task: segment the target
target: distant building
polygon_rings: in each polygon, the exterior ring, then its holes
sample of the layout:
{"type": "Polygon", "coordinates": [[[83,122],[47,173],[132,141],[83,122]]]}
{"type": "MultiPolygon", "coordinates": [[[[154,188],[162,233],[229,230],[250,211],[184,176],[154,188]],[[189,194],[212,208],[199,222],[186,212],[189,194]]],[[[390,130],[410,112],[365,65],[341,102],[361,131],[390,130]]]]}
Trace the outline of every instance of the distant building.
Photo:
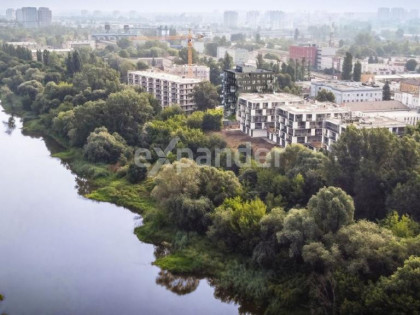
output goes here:
{"type": "Polygon", "coordinates": [[[269,26],[272,30],[276,30],[282,28],[283,24],[284,14],[282,11],[273,10],[275,11],[268,11],[267,14],[268,14],[269,26]]]}
{"type": "Polygon", "coordinates": [[[21,24],[23,23],[23,13],[22,9],[17,9],[16,12],[16,21],[21,24]]]}
{"type": "Polygon", "coordinates": [[[35,42],[31,42],[27,41],[29,42],[5,42],[9,45],[11,45],[17,47],[23,47],[31,50],[39,48],[37,43],[35,42]]]}
{"type": "Polygon", "coordinates": [[[65,43],[65,47],[72,49],[76,49],[87,48],[94,50],[96,47],[95,41],[91,40],[81,40],[79,41],[68,41],[65,43]]]}
{"type": "Polygon", "coordinates": [[[405,19],[406,15],[406,12],[404,8],[400,7],[395,7],[390,10],[390,15],[393,20],[401,20],[405,19]]]}
{"type": "Polygon", "coordinates": [[[15,9],[11,8],[10,8],[6,10],[6,19],[9,20],[16,20],[16,13],[15,9]]]}
{"type": "Polygon", "coordinates": [[[390,8],[382,7],[383,8],[378,8],[377,15],[378,19],[384,21],[386,21],[390,19],[390,8]]]}
{"type": "Polygon", "coordinates": [[[51,25],[52,21],[52,13],[50,9],[45,7],[40,7],[38,10],[38,23],[39,27],[43,27],[51,25]]]}
{"type": "Polygon", "coordinates": [[[140,86],[147,92],[153,95],[159,102],[163,109],[164,108],[176,104],[180,105],[183,110],[187,113],[192,113],[197,107],[192,96],[193,88],[203,81],[203,80],[192,78],[187,78],[161,72],[147,71],[128,71],[128,83],[131,85],[140,86]]]}
{"type": "Polygon", "coordinates": [[[254,92],[263,93],[272,92],[275,88],[275,76],[273,72],[259,69],[252,67],[237,66],[235,69],[224,69],[224,76],[222,84],[222,95],[223,99],[222,103],[224,106],[226,115],[236,114],[236,106],[239,93],[256,93],[254,92]]]}
{"type": "Polygon", "coordinates": [[[330,69],[332,68],[336,70],[340,70],[341,72],[341,59],[337,57],[336,56],[337,48],[331,47],[318,47],[317,49],[316,60],[316,69],[319,70],[330,69]]]}
{"type": "Polygon", "coordinates": [[[371,86],[363,85],[359,82],[335,81],[311,81],[311,89],[310,96],[315,99],[319,91],[323,90],[329,91],[333,93],[335,97],[335,102],[338,104],[342,104],[355,102],[378,101],[382,101],[383,91],[381,87],[375,86],[371,86]]]}
{"type": "MultiPolygon", "coordinates": [[[[193,78],[199,79],[205,81],[209,81],[210,79],[210,68],[206,66],[202,65],[191,65],[191,67],[193,78]]],[[[174,65],[170,67],[165,67],[164,70],[165,72],[183,77],[187,77],[189,70],[189,66],[187,65],[174,65]]]]}
{"type": "Polygon", "coordinates": [[[236,28],[238,25],[238,12],[234,11],[225,11],[224,14],[224,26],[230,28],[236,28]]]}
{"type": "MultiPolygon", "coordinates": [[[[45,7],[41,7],[38,9],[35,7],[23,7],[16,10],[15,16],[17,22],[26,28],[32,28],[43,27],[51,25],[52,19],[52,13],[50,9],[45,7]]],[[[11,15],[11,13],[13,9],[8,9],[8,13],[9,11],[11,15]]]]}
{"type": "Polygon", "coordinates": [[[250,55],[248,50],[240,48],[234,48],[218,47],[217,50],[217,59],[224,58],[226,53],[228,53],[232,58],[235,65],[242,65],[248,62],[249,58],[250,55]]]}
{"type": "Polygon", "coordinates": [[[246,14],[246,26],[250,27],[251,28],[257,28],[258,25],[259,13],[260,15],[259,11],[248,11],[246,14]]]}
{"type": "Polygon", "coordinates": [[[405,80],[400,82],[400,89],[399,91],[394,93],[394,99],[399,101],[411,108],[420,110],[420,80],[405,80]]]}
{"type": "Polygon", "coordinates": [[[303,58],[304,59],[311,64],[311,67],[316,68],[317,62],[317,54],[318,48],[314,45],[310,45],[312,46],[290,46],[289,49],[289,58],[295,60],[299,60],[300,62],[303,58]]]}
{"type": "Polygon", "coordinates": [[[22,10],[22,23],[23,27],[28,28],[37,28],[38,26],[38,12],[36,7],[23,7],[22,10]]]}

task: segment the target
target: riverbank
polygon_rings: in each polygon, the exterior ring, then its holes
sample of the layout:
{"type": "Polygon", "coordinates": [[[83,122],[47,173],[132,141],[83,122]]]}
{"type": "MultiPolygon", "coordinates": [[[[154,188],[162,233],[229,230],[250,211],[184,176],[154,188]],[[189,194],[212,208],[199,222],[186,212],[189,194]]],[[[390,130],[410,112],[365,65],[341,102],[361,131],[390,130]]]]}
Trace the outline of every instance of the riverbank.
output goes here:
{"type": "MultiPolygon", "coordinates": [[[[221,250],[205,236],[192,232],[186,232],[180,231],[174,227],[161,224],[160,216],[162,215],[150,194],[154,184],[150,178],[138,184],[131,184],[125,177],[127,170],[116,165],[96,164],[84,160],[82,149],[71,147],[62,139],[48,130],[42,123],[41,119],[21,110],[13,113],[23,120],[23,131],[25,135],[41,137],[57,144],[49,147],[52,156],[58,158],[69,167],[72,172],[82,179],[78,183],[79,193],[85,197],[100,202],[107,202],[127,208],[143,217],[143,224],[139,227],[135,228],[134,232],[140,241],[157,246],[157,258],[153,264],[176,275],[209,278],[211,282],[216,288],[216,296],[224,302],[232,301],[243,304],[243,309],[255,314],[263,313],[264,310],[260,301],[259,306],[254,302],[251,294],[243,294],[244,289],[232,290],[234,283],[233,274],[237,268],[247,263],[248,259],[237,254],[228,253],[221,250]]],[[[5,107],[5,111],[11,114],[11,108],[5,107]]],[[[239,289],[239,282],[244,281],[237,276],[239,289]]]]}

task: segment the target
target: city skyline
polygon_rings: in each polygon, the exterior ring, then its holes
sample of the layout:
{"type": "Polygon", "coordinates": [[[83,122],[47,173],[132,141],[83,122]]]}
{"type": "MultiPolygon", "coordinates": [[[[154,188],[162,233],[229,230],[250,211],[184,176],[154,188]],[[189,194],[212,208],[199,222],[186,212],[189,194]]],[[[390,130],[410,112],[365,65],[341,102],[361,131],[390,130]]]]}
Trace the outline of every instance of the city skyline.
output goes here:
{"type": "Polygon", "coordinates": [[[160,2],[159,4],[151,2],[147,3],[142,3],[132,0],[121,0],[115,3],[111,2],[107,3],[107,10],[103,10],[103,6],[103,2],[99,0],[83,1],[79,0],[75,0],[69,3],[64,3],[51,0],[40,0],[36,1],[26,0],[7,0],[0,3],[0,8],[4,10],[8,8],[16,8],[24,6],[34,6],[38,7],[45,6],[50,8],[57,13],[76,12],[83,10],[97,10],[110,11],[117,10],[123,12],[134,10],[141,12],[160,12],[164,13],[177,12],[203,12],[208,11],[212,12],[217,11],[221,12],[233,9],[237,11],[258,10],[262,11],[269,10],[281,10],[286,12],[295,11],[305,11],[304,9],[316,6],[316,9],[306,11],[350,12],[376,12],[379,7],[403,7],[407,10],[415,9],[420,10],[420,5],[416,4],[409,0],[403,0],[398,2],[387,0],[383,1],[375,0],[367,3],[361,0],[357,0],[338,5],[337,2],[330,0],[314,2],[310,0],[301,0],[290,3],[280,2],[275,4],[269,0],[262,0],[257,3],[246,3],[236,0],[230,1],[228,5],[225,1],[217,0],[203,4],[190,0],[180,0],[177,5],[178,9],[171,6],[165,6],[160,2]]]}

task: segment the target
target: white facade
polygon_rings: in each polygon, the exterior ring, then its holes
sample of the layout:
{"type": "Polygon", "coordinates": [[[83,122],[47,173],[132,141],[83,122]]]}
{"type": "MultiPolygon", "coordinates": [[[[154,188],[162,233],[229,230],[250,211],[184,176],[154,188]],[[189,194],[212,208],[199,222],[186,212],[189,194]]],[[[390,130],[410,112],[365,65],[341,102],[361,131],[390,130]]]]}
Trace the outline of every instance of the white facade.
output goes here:
{"type": "Polygon", "coordinates": [[[333,144],[337,141],[341,134],[345,131],[348,126],[352,125],[359,129],[366,128],[370,129],[377,128],[384,128],[388,130],[392,133],[398,135],[403,135],[406,127],[406,124],[402,122],[388,117],[380,116],[376,116],[374,117],[356,117],[352,119],[347,118],[343,119],[328,119],[324,122],[322,147],[323,146],[326,150],[330,151],[333,144]]]}
{"type": "Polygon", "coordinates": [[[304,102],[301,98],[293,95],[283,93],[279,94],[263,94],[243,93],[238,99],[238,103],[237,118],[240,124],[240,128],[243,132],[252,137],[267,137],[269,130],[274,127],[276,117],[275,114],[276,108],[281,104],[287,104],[304,102]]]}
{"type": "Polygon", "coordinates": [[[187,113],[191,113],[196,109],[196,105],[192,96],[193,88],[204,80],[189,78],[185,78],[167,73],[148,71],[128,71],[128,84],[131,85],[141,86],[145,91],[153,95],[160,103],[163,108],[176,104],[180,105],[183,110],[187,113]]]}
{"type": "Polygon", "coordinates": [[[68,41],[65,43],[65,47],[68,48],[76,49],[81,48],[89,48],[93,50],[96,48],[96,44],[94,40],[83,40],[79,41],[68,41]]]}
{"type": "Polygon", "coordinates": [[[382,95],[383,91],[381,87],[363,85],[358,82],[334,81],[311,81],[311,88],[310,97],[315,98],[322,89],[329,91],[333,93],[335,97],[335,103],[342,104],[356,102],[382,101],[382,95]]]}
{"type": "Polygon", "coordinates": [[[404,92],[395,92],[394,95],[394,99],[399,101],[403,103],[405,105],[411,108],[416,109],[420,109],[420,95],[404,92]]]}
{"type": "Polygon", "coordinates": [[[233,59],[233,61],[235,65],[242,65],[248,62],[250,56],[249,51],[245,49],[235,48],[218,47],[217,50],[217,59],[220,59],[225,57],[226,51],[233,59]]]}
{"type": "MultiPolygon", "coordinates": [[[[206,66],[200,65],[192,65],[191,68],[193,77],[204,81],[210,81],[210,68],[206,66]]],[[[189,66],[187,65],[175,65],[173,66],[164,68],[164,71],[168,73],[180,76],[187,76],[188,74],[188,70],[189,66]]]]}
{"type": "Polygon", "coordinates": [[[315,65],[316,69],[321,70],[333,68],[339,70],[341,70],[341,58],[337,58],[336,56],[337,48],[331,47],[319,47],[317,50],[317,64],[315,65]]]}

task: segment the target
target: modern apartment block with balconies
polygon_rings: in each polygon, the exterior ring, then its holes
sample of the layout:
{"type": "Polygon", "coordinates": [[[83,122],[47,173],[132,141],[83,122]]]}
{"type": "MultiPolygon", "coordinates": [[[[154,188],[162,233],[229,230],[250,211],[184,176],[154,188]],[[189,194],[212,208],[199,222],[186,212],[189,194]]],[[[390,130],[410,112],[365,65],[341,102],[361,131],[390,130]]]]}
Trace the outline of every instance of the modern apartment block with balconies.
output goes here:
{"type": "Polygon", "coordinates": [[[193,112],[197,108],[192,95],[194,87],[204,80],[199,79],[182,77],[175,75],[160,72],[146,71],[128,71],[128,84],[142,87],[147,92],[153,95],[159,102],[163,109],[164,108],[176,104],[180,105],[183,110],[188,114],[193,112]]]}
{"type": "Polygon", "coordinates": [[[310,102],[302,100],[299,102],[289,102],[289,104],[281,104],[276,108],[274,128],[269,131],[268,138],[282,147],[292,144],[302,144],[314,148],[322,148],[324,122],[328,119],[333,118],[343,118],[351,115],[347,109],[332,103],[326,103],[310,102]]]}
{"type": "Polygon", "coordinates": [[[289,104],[297,104],[303,102],[303,99],[297,96],[284,93],[272,94],[242,93],[238,100],[238,109],[236,114],[239,121],[241,130],[248,135],[252,137],[268,137],[269,132],[275,127],[276,114],[276,110],[279,106],[289,104]]]}
{"type": "Polygon", "coordinates": [[[236,68],[231,70],[227,69],[224,70],[224,76],[222,84],[223,103],[226,117],[236,113],[236,107],[240,93],[267,93],[275,91],[275,76],[273,72],[259,69],[252,67],[247,67],[237,66],[236,68]]]}

